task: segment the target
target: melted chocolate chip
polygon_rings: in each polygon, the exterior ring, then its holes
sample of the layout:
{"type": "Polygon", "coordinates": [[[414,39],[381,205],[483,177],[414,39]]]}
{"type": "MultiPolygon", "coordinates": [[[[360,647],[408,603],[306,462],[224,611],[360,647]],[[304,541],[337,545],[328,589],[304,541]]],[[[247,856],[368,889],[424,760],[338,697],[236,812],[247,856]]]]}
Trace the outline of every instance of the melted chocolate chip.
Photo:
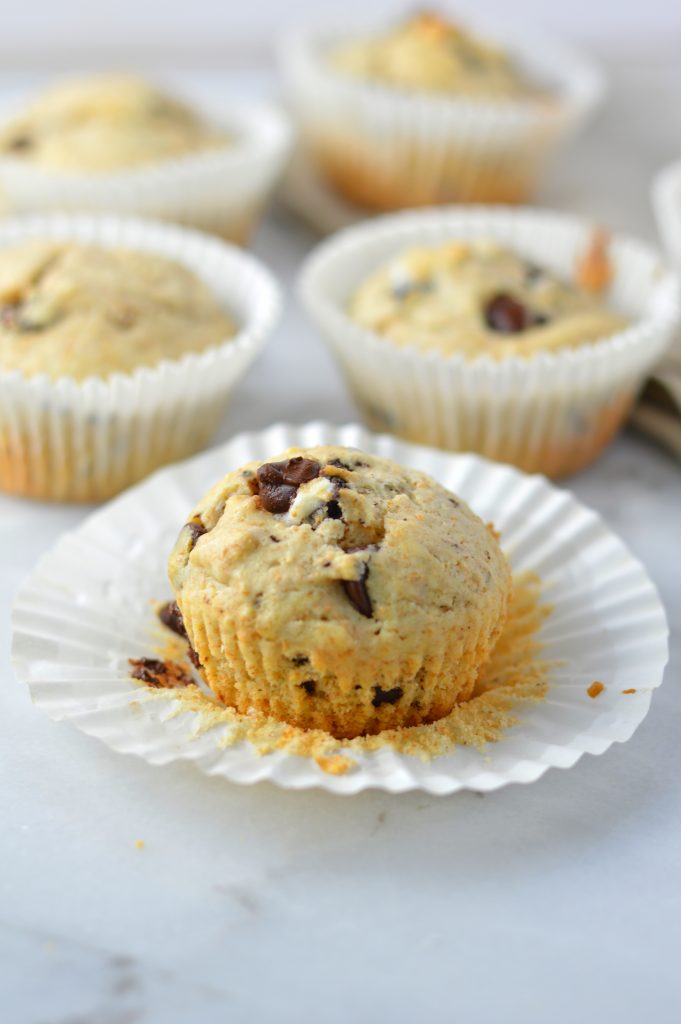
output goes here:
{"type": "Polygon", "coordinates": [[[342,519],[342,510],[340,504],[336,499],[333,499],[326,504],[326,514],[329,519],[338,520],[342,519]]]}
{"type": "Polygon", "coordinates": [[[193,665],[198,669],[202,669],[202,666],[197,653],[191,645],[189,645],[188,650],[188,656],[193,665]]]}
{"type": "Polygon", "coordinates": [[[33,141],[29,135],[17,135],[10,139],[7,144],[6,149],[13,152],[19,152],[29,150],[33,145],[33,141]]]}
{"type": "Polygon", "coordinates": [[[386,690],[383,689],[379,686],[374,686],[374,697],[372,700],[372,705],[377,708],[384,704],[394,704],[403,696],[403,691],[401,687],[396,687],[386,690]]]}
{"type": "Polygon", "coordinates": [[[368,565],[364,565],[362,575],[359,580],[351,581],[345,580],[341,581],[346,595],[358,612],[369,619],[373,616],[373,609],[366,583],[369,573],[368,565]]]}
{"type": "Polygon", "coordinates": [[[193,520],[185,524],[185,529],[187,529],[190,535],[190,552],[194,548],[199,538],[207,532],[206,528],[200,520],[193,520]]]}
{"type": "Polygon", "coordinates": [[[533,317],[530,311],[519,301],[509,294],[501,293],[492,298],[485,309],[485,320],[488,327],[497,332],[505,334],[513,334],[522,332],[532,325],[533,317]]]}
{"type": "Polygon", "coordinates": [[[158,616],[162,623],[178,635],[185,639],[187,638],[187,633],[183,621],[182,614],[176,601],[170,601],[163,605],[158,611],[158,616]]]}
{"type": "Polygon", "coordinates": [[[266,463],[259,467],[256,476],[256,485],[262,507],[273,515],[287,512],[295,498],[299,486],[319,476],[320,466],[316,461],[299,456],[279,463],[266,463]]]}
{"type": "Polygon", "coordinates": [[[315,681],[311,680],[306,680],[299,684],[301,688],[305,690],[308,695],[313,696],[316,692],[316,685],[315,681]]]}
{"type": "Polygon", "coordinates": [[[144,657],[136,659],[128,659],[132,669],[131,676],[155,688],[173,688],[190,685],[194,682],[189,675],[175,662],[144,657]]]}

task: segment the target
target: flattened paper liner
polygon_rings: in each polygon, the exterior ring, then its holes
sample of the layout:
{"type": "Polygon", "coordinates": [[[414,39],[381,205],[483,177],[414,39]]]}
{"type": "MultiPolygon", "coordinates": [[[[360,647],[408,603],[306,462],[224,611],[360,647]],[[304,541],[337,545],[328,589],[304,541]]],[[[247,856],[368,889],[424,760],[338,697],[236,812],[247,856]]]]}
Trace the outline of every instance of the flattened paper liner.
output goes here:
{"type": "Polygon", "coordinates": [[[540,477],[531,477],[472,455],[456,456],[373,435],[354,425],[338,427],[315,423],[301,427],[278,425],[261,433],[239,435],[223,446],[159,472],[95,513],[44,557],[18,593],[13,614],[13,661],[18,678],[29,685],[34,702],[56,720],[71,719],[79,728],[118,751],[136,754],[154,765],[189,759],[206,772],[245,784],[267,779],[287,789],[321,788],[336,793],[356,793],[371,786],[393,792],[418,789],[440,795],[464,789],[488,791],[512,782],[532,782],[552,766],[569,768],[585,753],[599,754],[630,737],[647,713],[653,689],[661,683],[667,656],[667,624],[656,590],[642,567],[596,515],[540,477]],[[191,737],[198,721],[191,713],[170,717],[167,701],[139,701],[140,690],[129,678],[128,658],[150,649],[150,601],[170,596],[165,571],[167,554],[194,500],[224,473],[251,459],[265,459],[288,446],[339,444],[365,449],[425,471],[462,496],[483,518],[495,520],[515,572],[531,571],[539,574],[553,609],[538,635],[546,661],[561,663],[553,670],[547,701],[523,706],[521,722],[483,752],[466,746],[426,763],[386,748],[360,757],[357,769],[342,775],[327,774],[310,759],[277,752],[261,757],[246,741],[222,750],[218,730],[191,737]],[[594,701],[585,690],[595,679],[604,682],[605,691],[594,701]]]}

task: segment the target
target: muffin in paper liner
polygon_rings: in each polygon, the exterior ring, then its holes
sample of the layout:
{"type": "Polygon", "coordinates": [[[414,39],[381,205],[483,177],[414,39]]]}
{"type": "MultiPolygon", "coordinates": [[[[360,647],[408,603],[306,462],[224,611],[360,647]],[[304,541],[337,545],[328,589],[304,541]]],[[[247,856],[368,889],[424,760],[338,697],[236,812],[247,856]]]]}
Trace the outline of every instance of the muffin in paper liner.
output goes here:
{"type": "Polygon", "coordinates": [[[260,433],[239,435],[225,445],[155,474],[90,517],[45,555],[19,590],[13,612],[13,663],[19,680],[29,686],[34,703],[55,720],[68,720],[113,748],[157,765],[187,759],[204,772],[247,785],[264,779],[290,789],[318,788],[347,795],[372,787],[391,792],[418,790],[441,795],[464,789],[491,791],[512,782],[533,782],[550,767],[572,767],[584,753],[603,754],[613,743],[627,741],[648,712],[653,689],[661,683],[667,656],[667,621],[655,589],[643,568],[597,515],[540,477],[531,477],[472,455],[454,455],[404,443],[389,436],[373,436],[360,427],[313,423],[302,426],[274,426],[260,433]],[[263,755],[246,737],[230,737],[233,724],[201,722],[200,713],[175,700],[145,700],[145,691],[131,680],[128,658],[157,651],[158,625],[152,603],[170,596],[165,561],[187,509],[220,473],[290,446],[309,446],[317,444],[351,445],[425,471],[467,501],[482,518],[494,520],[515,573],[536,573],[552,610],[538,633],[542,657],[552,664],[548,693],[543,701],[523,705],[501,739],[484,747],[459,746],[440,756],[424,760],[389,746],[351,752],[351,770],[333,775],[314,759],[276,748],[263,755]]]}
{"type": "Polygon", "coordinates": [[[204,111],[205,117],[233,137],[233,143],[217,149],[161,161],[124,171],[98,173],[55,171],[12,156],[0,156],[0,209],[7,214],[50,212],[95,212],[148,217],[167,220],[219,235],[238,244],[246,244],[273,189],[284,170],[292,143],[292,130],[286,115],[271,105],[230,102],[213,111],[204,111]]]}
{"type": "Polygon", "coordinates": [[[53,379],[0,369],[0,490],[41,499],[90,501],[106,499],[163,464],[188,455],[205,446],[222,418],[229,395],[266,341],[278,318],[281,302],[279,288],[268,271],[252,257],[226,243],[191,230],[141,219],[110,216],[56,214],[9,219],[0,224],[0,246],[14,245],[30,238],[66,240],[150,252],[183,264],[207,284],[237,321],[237,334],[220,345],[128,374],[116,373],[107,378],[53,379]]]}
{"type": "Polygon", "coordinates": [[[586,249],[594,227],[578,217],[529,209],[475,207],[464,209],[454,207],[388,215],[345,230],[321,244],[309,257],[298,278],[301,300],[340,364],[358,406],[371,430],[387,430],[411,441],[457,450],[470,450],[529,471],[557,477],[573,473],[594,461],[624,422],[646,376],[667,347],[680,316],[678,283],[654,249],[627,237],[614,236],[608,245],[614,280],[602,298],[631,321],[630,326],[601,341],[574,348],[496,360],[418,351],[415,347],[400,347],[355,323],[346,311],[351,294],[374,269],[405,248],[468,239],[492,239],[564,278],[571,278],[577,256],[586,249]]]}
{"type": "Polygon", "coordinates": [[[297,31],[284,38],[280,46],[280,63],[303,147],[329,183],[348,200],[366,208],[382,211],[441,203],[523,203],[533,196],[549,158],[564,144],[600,103],[605,88],[599,73],[579,57],[525,29],[505,30],[499,45],[508,48],[526,74],[545,94],[535,97],[494,101],[402,90],[344,75],[333,68],[326,57],[331,48],[365,33],[345,27],[339,30],[297,31]]]}

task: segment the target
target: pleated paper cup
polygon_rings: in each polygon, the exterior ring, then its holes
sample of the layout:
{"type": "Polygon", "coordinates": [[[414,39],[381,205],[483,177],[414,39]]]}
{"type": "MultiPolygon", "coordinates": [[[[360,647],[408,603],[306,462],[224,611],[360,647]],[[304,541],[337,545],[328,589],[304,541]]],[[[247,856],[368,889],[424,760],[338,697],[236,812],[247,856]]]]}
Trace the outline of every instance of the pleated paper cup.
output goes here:
{"type": "Polygon", "coordinates": [[[545,93],[528,99],[478,100],[400,90],[335,72],[328,59],[329,50],[360,35],[346,30],[297,32],[284,39],[280,48],[280,61],[292,110],[308,154],[330,184],[347,199],[368,209],[387,210],[452,202],[521,203],[532,197],[549,158],[572,136],[602,100],[604,86],[599,72],[574,54],[525,30],[507,31],[500,44],[512,54],[527,75],[545,93]]]}
{"type": "Polygon", "coordinates": [[[18,679],[29,686],[33,702],[54,720],[66,721],[118,751],[134,755],[156,766],[186,760],[204,772],[244,785],[266,780],[286,789],[319,788],[348,795],[370,788],[394,792],[420,790],[437,795],[463,790],[490,791],[514,782],[531,783],[552,767],[569,768],[585,754],[603,754],[613,743],[627,741],[646,715],[667,661],[667,624],[660,600],[644,569],[595,513],[580,505],[568,491],[472,455],[452,455],[369,434],[360,427],[313,423],[302,426],[277,425],[259,433],[239,435],[224,445],[159,472],[91,516],[44,556],[19,590],[13,611],[12,659],[18,679]],[[166,562],[179,528],[198,497],[227,471],[253,459],[262,460],[290,446],[351,445],[426,472],[467,501],[478,515],[495,523],[515,574],[535,573],[552,610],[536,635],[543,661],[551,665],[546,699],[517,707],[517,721],[500,740],[481,749],[464,745],[426,761],[388,746],[373,750],[346,748],[355,765],[344,774],[328,774],[317,761],[280,748],[264,753],[226,721],[207,726],[200,713],[175,700],[146,700],[144,690],[130,679],[129,657],[158,656],[159,627],[152,602],[170,598],[166,562]],[[588,690],[597,680],[603,689],[594,700],[588,690]]]}
{"type": "Polygon", "coordinates": [[[681,159],[664,168],[657,174],[653,182],[652,191],[652,202],[659,234],[664,245],[672,261],[677,268],[681,269],[681,159]]]}
{"type": "Polygon", "coordinates": [[[336,357],[367,424],[374,430],[386,430],[412,441],[449,449],[474,451],[524,469],[556,477],[572,473],[592,462],[617,432],[627,415],[647,374],[665,350],[679,319],[679,288],[675,275],[666,269],[656,251],[632,239],[614,236],[609,250],[614,270],[613,284],[603,299],[632,321],[629,327],[604,340],[579,347],[496,361],[486,356],[475,359],[400,347],[354,322],[346,311],[351,295],[370,273],[404,249],[462,239],[493,239],[565,278],[573,276],[575,260],[588,244],[594,227],[576,217],[548,212],[481,207],[417,211],[379,218],[345,230],[319,246],[304,265],[299,281],[301,301],[336,357]]]}
{"type": "Polygon", "coordinates": [[[110,216],[53,214],[0,221],[0,247],[12,246],[28,239],[57,239],[148,252],[179,262],[197,275],[224,304],[237,324],[237,335],[207,350],[127,373],[79,381],[66,377],[54,380],[44,375],[27,376],[17,371],[0,371],[0,490],[20,495],[53,500],[103,500],[162,465],[204,448],[220,422],[231,392],[259,352],[278,319],[281,303],[279,287],[263,265],[236,247],[191,230],[141,219],[110,216]]]}
{"type": "Polygon", "coordinates": [[[270,105],[233,103],[222,106],[216,115],[204,112],[207,120],[233,137],[233,144],[221,148],[161,161],[130,170],[96,174],[53,171],[20,159],[6,156],[0,157],[0,207],[8,214],[19,214],[53,211],[114,213],[163,219],[211,232],[241,244],[246,242],[269,196],[284,170],[292,142],[292,129],[286,116],[270,105]]]}

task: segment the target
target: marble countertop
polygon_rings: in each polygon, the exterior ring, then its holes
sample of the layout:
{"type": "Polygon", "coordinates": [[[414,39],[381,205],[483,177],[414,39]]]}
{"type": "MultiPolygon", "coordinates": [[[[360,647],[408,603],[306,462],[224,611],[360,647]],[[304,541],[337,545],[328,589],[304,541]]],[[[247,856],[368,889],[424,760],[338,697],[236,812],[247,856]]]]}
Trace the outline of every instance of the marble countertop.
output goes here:
{"type": "MultiPolygon", "coordinates": [[[[512,786],[493,794],[444,797],[367,793],[351,798],[230,785],[180,763],[159,769],[115,753],[66,724],[54,724],[32,707],[9,665],[9,615],[14,591],[38,557],[88,510],[0,498],[0,656],[2,735],[0,750],[0,1016],[10,1024],[121,1024],[280,1021],[412,1021],[529,1024],[680,1019],[678,950],[681,939],[678,874],[681,852],[681,749],[678,736],[681,636],[673,631],[671,663],[648,717],[631,741],[598,758],[586,756],[570,771],[552,770],[530,787],[512,786]]],[[[647,101],[681,96],[681,81],[670,60],[665,72],[652,61],[610,63],[616,87],[612,105],[555,175],[544,199],[652,236],[646,189],[651,172],[674,154],[673,139],[681,139],[681,102],[657,128],[646,115],[647,101]]],[[[624,434],[598,465],[568,483],[580,499],[598,510],[645,564],[660,590],[674,630],[681,616],[681,578],[678,570],[681,466],[639,436],[624,434]]],[[[283,325],[240,389],[217,439],[279,419],[345,421],[356,417],[332,363],[291,297],[283,325]]],[[[281,211],[263,227],[255,247],[288,285],[313,238],[281,211]]]]}

